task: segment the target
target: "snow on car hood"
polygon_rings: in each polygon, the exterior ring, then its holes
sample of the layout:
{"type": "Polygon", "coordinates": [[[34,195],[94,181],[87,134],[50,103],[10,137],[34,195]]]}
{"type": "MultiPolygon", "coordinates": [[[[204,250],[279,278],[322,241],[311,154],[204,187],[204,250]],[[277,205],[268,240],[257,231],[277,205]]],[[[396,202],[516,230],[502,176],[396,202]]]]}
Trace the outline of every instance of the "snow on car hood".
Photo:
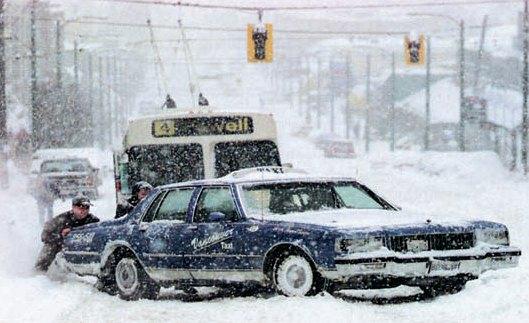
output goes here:
{"type": "Polygon", "coordinates": [[[430,219],[428,216],[409,212],[375,209],[342,209],[336,210],[316,211],[284,214],[250,215],[251,218],[275,221],[280,221],[319,225],[337,228],[354,228],[396,226],[425,224],[431,220],[431,224],[464,226],[470,223],[467,221],[455,218],[443,219],[442,221],[430,219]]]}

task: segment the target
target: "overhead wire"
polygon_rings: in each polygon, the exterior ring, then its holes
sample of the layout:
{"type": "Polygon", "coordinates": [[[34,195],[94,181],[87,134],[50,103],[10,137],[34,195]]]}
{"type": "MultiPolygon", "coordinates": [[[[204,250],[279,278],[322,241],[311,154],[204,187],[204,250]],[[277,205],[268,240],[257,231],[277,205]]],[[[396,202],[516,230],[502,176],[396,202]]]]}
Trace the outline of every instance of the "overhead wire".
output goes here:
{"type": "Polygon", "coordinates": [[[308,6],[272,6],[268,7],[258,6],[237,6],[195,3],[180,1],[143,0],[84,0],[89,1],[124,3],[151,5],[161,5],[177,7],[206,8],[204,9],[221,9],[245,11],[282,11],[305,10],[330,10],[353,9],[399,8],[408,7],[434,7],[460,6],[462,5],[467,6],[485,4],[503,4],[522,3],[522,0],[482,0],[469,2],[465,0],[451,1],[429,1],[417,3],[409,2],[404,3],[400,2],[396,3],[362,4],[330,5],[308,6]]]}

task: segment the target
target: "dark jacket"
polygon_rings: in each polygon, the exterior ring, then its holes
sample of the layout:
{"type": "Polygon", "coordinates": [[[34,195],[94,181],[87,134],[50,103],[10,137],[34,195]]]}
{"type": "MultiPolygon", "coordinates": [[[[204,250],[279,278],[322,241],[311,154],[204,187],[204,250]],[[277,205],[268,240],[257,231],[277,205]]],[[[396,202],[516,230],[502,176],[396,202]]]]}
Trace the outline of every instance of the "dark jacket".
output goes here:
{"type": "Polygon", "coordinates": [[[41,240],[46,244],[50,244],[60,246],[62,245],[63,239],[61,232],[64,228],[73,228],[82,226],[91,223],[99,222],[99,218],[90,213],[84,219],[80,220],[75,219],[73,212],[72,210],[65,212],[58,215],[49,221],[45,223],[41,236],[41,240]]]}
{"type": "Polygon", "coordinates": [[[137,195],[134,195],[128,199],[127,200],[117,204],[116,209],[115,219],[119,218],[124,216],[134,209],[134,208],[139,202],[137,195]]]}

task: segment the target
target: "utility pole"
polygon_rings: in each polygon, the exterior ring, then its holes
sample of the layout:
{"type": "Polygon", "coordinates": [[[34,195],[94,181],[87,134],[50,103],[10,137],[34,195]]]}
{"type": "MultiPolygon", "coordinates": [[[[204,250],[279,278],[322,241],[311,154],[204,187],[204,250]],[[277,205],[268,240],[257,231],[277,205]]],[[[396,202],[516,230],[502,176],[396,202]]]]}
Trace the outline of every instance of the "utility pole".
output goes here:
{"type": "Polygon", "coordinates": [[[330,131],[333,135],[334,134],[335,114],[335,102],[334,98],[335,94],[335,90],[334,86],[335,86],[333,67],[333,61],[331,57],[330,59],[330,67],[329,69],[331,74],[330,77],[330,91],[329,89],[330,97],[330,131]]]}
{"type": "Polygon", "coordinates": [[[466,117],[465,110],[465,67],[464,44],[464,22],[462,19],[460,22],[460,66],[459,70],[460,92],[460,109],[459,132],[459,147],[460,151],[465,151],[465,121],[466,117]]]}
{"type": "Polygon", "coordinates": [[[103,68],[103,58],[99,56],[98,61],[98,88],[99,92],[98,99],[98,105],[100,113],[98,114],[100,122],[98,122],[98,127],[96,127],[98,136],[99,143],[101,148],[105,148],[106,146],[105,141],[105,137],[104,132],[109,130],[106,123],[108,117],[108,113],[105,108],[104,103],[103,68]]]}
{"type": "Polygon", "coordinates": [[[307,66],[306,75],[306,94],[305,98],[306,98],[305,102],[306,108],[305,106],[306,112],[306,124],[310,126],[312,125],[312,113],[311,108],[312,106],[310,101],[311,97],[310,79],[310,75],[311,67],[310,60],[307,56],[306,62],[307,66]]]}
{"type": "Polygon", "coordinates": [[[316,117],[317,129],[321,129],[321,121],[322,97],[321,78],[322,74],[321,67],[321,58],[318,57],[317,62],[317,104],[316,117]]]}
{"type": "Polygon", "coordinates": [[[480,93],[479,88],[480,90],[479,81],[481,69],[481,66],[484,49],[485,36],[486,32],[488,16],[486,14],[483,19],[483,21],[480,40],[480,44],[478,54],[477,62],[475,71],[474,80],[473,91],[474,95],[479,95],[480,93]]]}
{"type": "Polygon", "coordinates": [[[9,181],[7,169],[7,135],[6,112],[7,108],[6,95],[6,81],[5,58],[5,52],[4,29],[5,25],[4,20],[4,0],[0,0],[0,189],[7,189],[9,186],[9,181]]]}
{"type": "Polygon", "coordinates": [[[114,115],[113,126],[114,130],[113,139],[119,137],[120,131],[121,108],[119,104],[119,96],[120,94],[118,90],[119,84],[118,64],[117,57],[113,55],[112,64],[113,62],[112,75],[112,80],[114,97],[114,101],[113,108],[114,112],[113,117],[114,115]]]}
{"type": "Polygon", "coordinates": [[[349,52],[346,57],[346,91],[345,95],[346,99],[345,112],[346,139],[350,139],[351,117],[351,107],[350,96],[352,85],[351,65],[351,53],[349,52]]]}
{"type": "Polygon", "coordinates": [[[74,65],[74,76],[76,96],[78,95],[79,83],[79,62],[78,51],[79,53],[78,46],[78,42],[76,38],[74,41],[74,51],[73,55],[74,65]]]}
{"type": "Polygon", "coordinates": [[[395,63],[395,55],[396,54],[392,53],[392,64],[391,87],[391,95],[390,118],[390,137],[391,135],[390,144],[390,149],[393,153],[395,150],[395,96],[396,86],[395,84],[396,80],[395,63]]]}
{"type": "Polygon", "coordinates": [[[106,76],[107,98],[107,105],[108,113],[107,111],[108,121],[107,119],[108,139],[109,147],[113,147],[113,139],[114,123],[113,125],[114,114],[112,102],[112,95],[113,95],[112,91],[113,85],[111,79],[111,72],[112,74],[111,67],[112,63],[110,57],[107,57],[106,61],[106,76]]]}
{"type": "Polygon", "coordinates": [[[95,129],[96,121],[96,113],[94,108],[93,91],[93,58],[92,54],[88,54],[88,92],[89,106],[89,110],[91,114],[91,125],[90,125],[92,132],[92,146],[95,146],[96,138],[96,133],[95,129]]]}
{"type": "Polygon", "coordinates": [[[426,96],[425,105],[425,121],[424,144],[424,150],[427,151],[429,150],[430,124],[431,115],[430,106],[430,93],[431,77],[430,73],[431,67],[431,46],[430,37],[427,37],[426,52],[426,87],[425,92],[426,96]]]}
{"type": "Polygon", "coordinates": [[[6,80],[5,57],[5,48],[4,29],[5,25],[4,20],[4,0],[0,0],[0,153],[2,153],[3,147],[7,142],[6,112],[7,108],[6,99],[6,80]]]}
{"type": "Polygon", "coordinates": [[[40,133],[40,122],[39,122],[41,118],[39,109],[37,105],[37,82],[36,49],[36,6],[37,0],[32,0],[30,7],[30,49],[31,89],[32,133],[31,140],[33,148],[34,149],[38,147],[42,141],[44,135],[40,133]]]}
{"type": "Polygon", "coordinates": [[[528,175],[528,132],[529,128],[528,111],[528,105],[529,79],[528,81],[529,65],[528,59],[529,51],[529,19],[528,0],[525,0],[524,4],[523,29],[524,34],[523,37],[523,66],[524,64],[522,81],[523,83],[523,105],[522,116],[521,139],[521,159],[524,175],[528,175]]]}
{"type": "Polygon", "coordinates": [[[370,101],[371,93],[370,89],[371,85],[370,86],[371,70],[371,56],[367,54],[366,61],[366,87],[365,91],[366,91],[365,121],[365,126],[364,128],[365,132],[364,137],[365,135],[365,152],[369,154],[370,144],[370,101]]]}
{"type": "Polygon", "coordinates": [[[61,26],[60,21],[57,21],[56,24],[56,75],[57,87],[60,94],[59,94],[61,97],[62,93],[62,45],[61,26]]]}

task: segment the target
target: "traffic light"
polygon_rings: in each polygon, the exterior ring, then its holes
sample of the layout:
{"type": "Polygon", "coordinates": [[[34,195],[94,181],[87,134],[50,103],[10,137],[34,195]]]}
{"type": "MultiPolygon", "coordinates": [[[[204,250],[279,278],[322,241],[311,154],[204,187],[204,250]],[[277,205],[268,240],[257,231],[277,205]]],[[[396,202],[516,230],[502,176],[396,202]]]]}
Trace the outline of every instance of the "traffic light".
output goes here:
{"type": "Polygon", "coordinates": [[[271,62],[273,59],[273,31],[272,24],[267,24],[260,26],[256,26],[252,24],[248,24],[247,29],[247,56],[248,62],[252,63],[259,62],[271,62]]]}
{"type": "Polygon", "coordinates": [[[425,59],[425,50],[426,44],[424,35],[421,34],[418,40],[412,40],[407,36],[405,37],[404,42],[404,57],[406,65],[413,66],[424,65],[425,59]]]}

